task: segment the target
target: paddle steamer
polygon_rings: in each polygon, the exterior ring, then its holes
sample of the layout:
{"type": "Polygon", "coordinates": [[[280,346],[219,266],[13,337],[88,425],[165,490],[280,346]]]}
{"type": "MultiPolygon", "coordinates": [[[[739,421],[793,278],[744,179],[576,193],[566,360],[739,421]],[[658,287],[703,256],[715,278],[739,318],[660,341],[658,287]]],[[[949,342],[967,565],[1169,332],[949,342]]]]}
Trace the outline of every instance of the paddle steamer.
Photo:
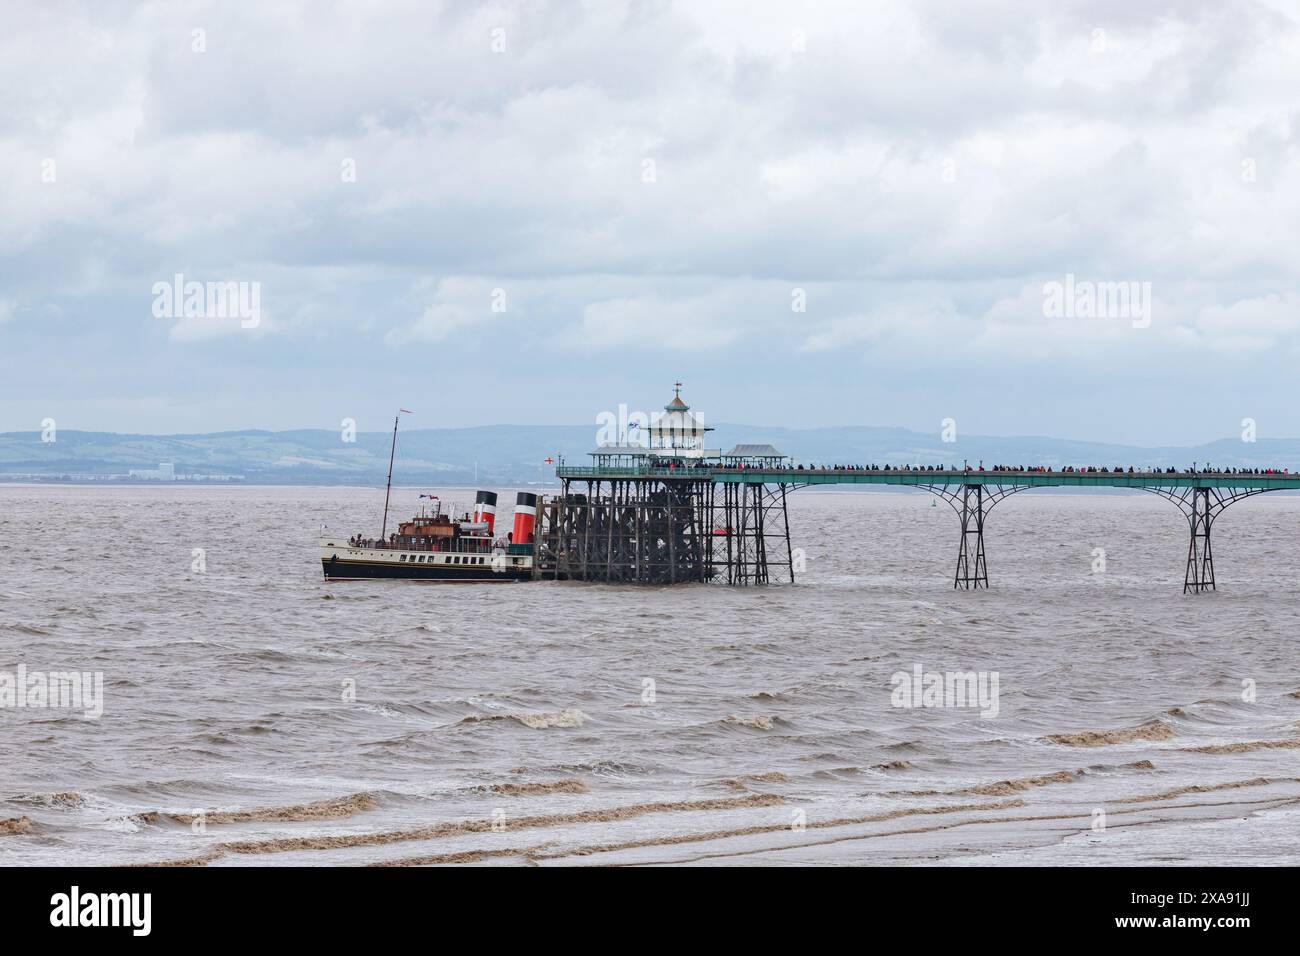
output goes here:
{"type": "Polygon", "coordinates": [[[386,533],[397,429],[395,422],[381,534],[375,539],[359,534],[346,537],[325,533],[318,542],[325,581],[397,579],[439,582],[497,582],[531,580],[534,575],[534,532],[538,496],[524,491],[518,494],[512,531],[503,538],[495,535],[497,493],[478,490],[473,511],[458,516],[445,512],[438,496],[421,495],[431,502],[409,520],[400,522],[394,534],[386,533]]]}

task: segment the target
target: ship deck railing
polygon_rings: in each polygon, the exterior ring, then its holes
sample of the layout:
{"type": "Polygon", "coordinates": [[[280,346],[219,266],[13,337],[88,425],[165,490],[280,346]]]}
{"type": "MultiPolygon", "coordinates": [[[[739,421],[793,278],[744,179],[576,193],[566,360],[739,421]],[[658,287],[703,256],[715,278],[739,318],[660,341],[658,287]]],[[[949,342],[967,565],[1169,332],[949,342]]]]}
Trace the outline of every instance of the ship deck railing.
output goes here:
{"type": "Polygon", "coordinates": [[[413,545],[391,544],[370,539],[366,539],[359,543],[353,544],[350,539],[345,546],[349,548],[371,550],[384,550],[439,553],[456,554],[491,554],[493,551],[492,547],[475,549],[448,549],[442,548],[436,549],[428,545],[413,545]]]}

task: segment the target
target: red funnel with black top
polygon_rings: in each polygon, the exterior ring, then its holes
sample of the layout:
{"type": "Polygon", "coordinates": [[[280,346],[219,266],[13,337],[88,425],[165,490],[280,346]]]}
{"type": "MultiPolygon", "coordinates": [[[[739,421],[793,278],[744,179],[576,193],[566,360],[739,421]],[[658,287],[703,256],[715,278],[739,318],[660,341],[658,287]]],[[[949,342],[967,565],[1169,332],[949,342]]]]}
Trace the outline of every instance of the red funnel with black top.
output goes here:
{"type": "Polygon", "coordinates": [[[538,496],[532,493],[520,492],[517,496],[512,536],[511,540],[513,544],[528,544],[533,543],[536,517],[536,508],[538,496]]]}
{"type": "Polygon", "coordinates": [[[489,536],[494,533],[497,493],[489,491],[478,491],[473,514],[473,522],[478,523],[486,523],[489,536]]]}

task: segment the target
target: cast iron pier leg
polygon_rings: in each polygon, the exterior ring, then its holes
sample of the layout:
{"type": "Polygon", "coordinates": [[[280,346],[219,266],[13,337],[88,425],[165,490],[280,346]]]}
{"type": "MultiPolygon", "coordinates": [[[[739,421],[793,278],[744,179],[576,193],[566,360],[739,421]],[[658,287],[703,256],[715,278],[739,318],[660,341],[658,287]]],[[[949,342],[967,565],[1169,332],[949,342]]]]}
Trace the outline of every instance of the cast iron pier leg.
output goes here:
{"type": "Polygon", "coordinates": [[[983,537],[984,512],[983,503],[983,485],[963,485],[960,516],[961,526],[961,537],[957,565],[954,580],[954,589],[988,588],[988,584],[983,537]]]}
{"type": "Polygon", "coordinates": [[[1192,510],[1188,517],[1191,533],[1185,579],[1184,593],[1198,593],[1208,590],[1215,590],[1215,583],[1210,534],[1213,517],[1210,506],[1209,488],[1193,488],[1192,510]]]}

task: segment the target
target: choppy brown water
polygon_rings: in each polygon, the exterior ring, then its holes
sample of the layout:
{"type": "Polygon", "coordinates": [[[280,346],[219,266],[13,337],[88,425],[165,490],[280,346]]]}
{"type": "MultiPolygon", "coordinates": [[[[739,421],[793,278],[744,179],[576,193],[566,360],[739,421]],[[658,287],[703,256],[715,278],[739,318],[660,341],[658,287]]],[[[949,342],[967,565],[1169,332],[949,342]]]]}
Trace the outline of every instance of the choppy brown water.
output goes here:
{"type": "MultiPolygon", "coordinates": [[[[491,585],[323,584],[314,548],[321,523],[350,532],[375,525],[382,494],[357,488],[5,487],[0,493],[0,669],[103,671],[105,713],[97,722],[61,709],[0,708],[0,863],[372,864],[501,863],[1287,863],[1300,863],[1300,549],[1300,499],[1273,494],[1234,506],[1215,526],[1218,593],[1182,595],[1187,527],[1173,507],[1152,496],[1023,494],[997,506],[988,523],[991,592],[953,592],[956,518],[922,494],[797,493],[790,501],[794,544],[807,550],[808,568],[796,587],[643,589],[574,584],[491,585]],[[927,671],[997,671],[1000,694],[996,719],[969,708],[894,708],[890,675],[920,665],[927,671]],[[1105,548],[1107,571],[1093,574],[1094,548],[1105,548]],[[192,571],[193,548],[205,549],[206,572],[192,571]],[[1243,700],[1243,680],[1255,681],[1255,701],[1243,700]]],[[[414,489],[395,493],[399,515],[417,505],[414,489]]]]}

